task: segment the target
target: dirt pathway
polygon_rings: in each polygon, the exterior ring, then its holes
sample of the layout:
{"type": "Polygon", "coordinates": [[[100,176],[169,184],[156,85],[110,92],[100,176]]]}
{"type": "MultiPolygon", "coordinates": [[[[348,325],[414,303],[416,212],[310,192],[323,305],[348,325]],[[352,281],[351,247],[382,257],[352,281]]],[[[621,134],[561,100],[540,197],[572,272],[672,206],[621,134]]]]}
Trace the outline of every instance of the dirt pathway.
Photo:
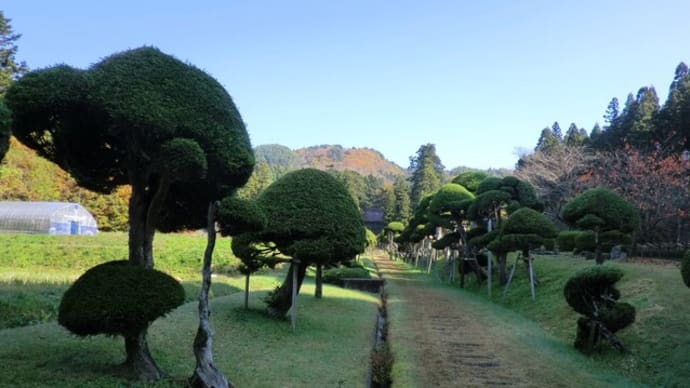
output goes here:
{"type": "Polygon", "coordinates": [[[432,281],[428,277],[410,269],[403,264],[381,256],[376,259],[379,270],[386,281],[386,291],[388,295],[389,339],[395,357],[393,376],[393,386],[442,387],[599,387],[611,386],[595,370],[574,365],[572,352],[555,349],[543,343],[551,340],[533,323],[506,313],[496,313],[496,308],[488,307],[453,287],[444,286],[432,281]]]}

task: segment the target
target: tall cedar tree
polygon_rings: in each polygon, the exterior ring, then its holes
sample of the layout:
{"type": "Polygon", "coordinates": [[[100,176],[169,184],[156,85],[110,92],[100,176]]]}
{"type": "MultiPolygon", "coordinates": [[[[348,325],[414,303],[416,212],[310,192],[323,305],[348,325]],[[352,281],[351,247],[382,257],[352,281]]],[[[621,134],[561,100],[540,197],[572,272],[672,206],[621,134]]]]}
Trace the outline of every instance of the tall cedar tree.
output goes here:
{"type": "Polygon", "coordinates": [[[12,82],[27,72],[28,68],[25,62],[17,62],[15,57],[18,50],[17,42],[22,35],[14,32],[10,24],[11,20],[5,17],[3,11],[0,10],[0,98],[4,95],[12,82]]]}
{"type": "MultiPolygon", "coordinates": [[[[129,205],[129,263],[151,269],[154,265],[152,246],[155,230],[172,231],[206,226],[208,204],[224,197],[245,183],[252,172],[254,159],[245,126],[230,96],[217,81],[202,71],[152,47],[143,47],[112,55],[84,70],[60,65],[29,73],[11,86],[6,95],[7,105],[13,113],[13,132],[19,140],[72,174],[81,186],[102,193],[109,193],[119,185],[130,184],[132,189],[129,205]]],[[[145,378],[159,378],[160,372],[149,355],[145,330],[138,335],[124,338],[129,359],[137,360],[133,366],[145,378]]]]}
{"type": "Polygon", "coordinates": [[[407,180],[403,176],[399,176],[395,179],[393,188],[395,196],[395,210],[393,219],[405,221],[409,219],[411,215],[411,203],[409,185],[407,180]]]}
{"type": "Polygon", "coordinates": [[[560,144],[557,138],[553,134],[550,128],[546,127],[542,130],[536,146],[534,151],[540,152],[549,153],[554,151],[559,148],[560,144]]]}
{"type": "Polygon", "coordinates": [[[412,206],[418,205],[423,197],[433,194],[442,186],[444,179],[444,172],[445,168],[436,153],[435,145],[429,143],[424,145],[420,146],[415,156],[410,157],[410,165],[408,170],[410,173],[411,191],[410,196],[412,206]]]}

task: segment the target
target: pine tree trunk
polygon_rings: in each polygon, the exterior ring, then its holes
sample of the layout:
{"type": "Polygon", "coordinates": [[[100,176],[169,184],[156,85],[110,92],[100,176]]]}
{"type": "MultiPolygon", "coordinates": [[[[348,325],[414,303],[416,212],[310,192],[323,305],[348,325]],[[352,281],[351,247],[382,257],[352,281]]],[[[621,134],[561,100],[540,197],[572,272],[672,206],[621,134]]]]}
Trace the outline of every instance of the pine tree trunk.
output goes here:
{"type": "Polygon", "coordinates": [[[137,376],[140,380],[147,381],[158,381],[162,376],[162,372],[156,364],[151,355],[148,346],[146,337],[147,327],[137,334],[129,336],[124,336],[126,353],[127,357],[125,363],[137,376]]]}
{"type": "Polygon", "coordinates": [[[319,263],[316,267],[315,289],[315,298],[319,299],[322,298],[322,294],[323,282],[322,278],[323,266],[319,263]]]}
{"type": "Polygon", "coordinates": [[[297,270],[298,279],[297,290],[298,294],[304,279],[308,265],[309,264],[303,262],[297,265],[291,263],[288,273],[282,285],[273,293],[272,298],[268,305],[267,311],[269,315],[275,318],[284,318],[292,304],[292,288],[293,278],[292,274],[294,270],[297,270]]]}
{"type": "Polygon", "coordinates": [[[211,284],[211,272],[212,256],[215,245],[216,234],[215,227],[215,221],[217,209],[217,203],[213,202],[209,204],[207,230],[208,236],[206,249],[204,254],[204,258],[202,272],[202,285],[199,297],[199,324],[193,347],[196,360],[196,367],[192,376],[189,381],[191,386],[202,388],[225,388],[230,386],[225,376],[214,365],[212,350],[212,330],[210,324],[210,309],[208,303],[208,296],[211,284]]]}

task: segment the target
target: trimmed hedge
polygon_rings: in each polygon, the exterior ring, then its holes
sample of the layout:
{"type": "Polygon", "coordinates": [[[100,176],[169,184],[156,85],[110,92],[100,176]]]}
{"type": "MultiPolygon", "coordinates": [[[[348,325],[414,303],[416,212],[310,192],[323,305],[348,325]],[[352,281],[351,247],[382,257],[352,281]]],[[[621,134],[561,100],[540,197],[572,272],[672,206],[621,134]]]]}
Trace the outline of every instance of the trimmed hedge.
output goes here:
{"type": "Polygon", "coordinates": [[[563,231],[558,234],[557,238],[557,242],[558,248],[560,252],[571,252],[575,249],[576,245],[575,240],[582,232],[573,230],[563,231]]]}
{"type": "Polygon", "coordinates": [[[340,267],[338,268],[334,268],[324,271],[322,279],[324,283],[339,285],[343,284],[342,283],[342,279],[349,278],[362,278],[366,279],[371,278],[370,274],[366,269],[359,267],[340,267]]]}

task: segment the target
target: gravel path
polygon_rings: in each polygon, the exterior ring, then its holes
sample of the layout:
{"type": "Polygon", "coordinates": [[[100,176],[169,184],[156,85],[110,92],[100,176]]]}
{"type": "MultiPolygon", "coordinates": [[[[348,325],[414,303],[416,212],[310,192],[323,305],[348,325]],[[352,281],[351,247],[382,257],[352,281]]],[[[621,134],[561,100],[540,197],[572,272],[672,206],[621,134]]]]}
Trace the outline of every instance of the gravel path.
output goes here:
{"type": "MultiPolygon", "coordinates": [[[[381,273],[395,293],[394,297],[405,307],[407,341],[412,341],[411,347],[415,353],[417,379],[421,386],[449,387],[460,386],[490,386],[494,387],[507,386],[528,386],[516,364],[508,361],[501,357],[501,349],[510,345],[506,339],[486,333],[486,323],[469,314],[458,298],[440,291],[428,283],[416,281],[407,278],[400,264],[384,258],[378,258],[377,264],[381,273]]],[[[397,327],[389,329],[397,332],[397,327]]]]}

